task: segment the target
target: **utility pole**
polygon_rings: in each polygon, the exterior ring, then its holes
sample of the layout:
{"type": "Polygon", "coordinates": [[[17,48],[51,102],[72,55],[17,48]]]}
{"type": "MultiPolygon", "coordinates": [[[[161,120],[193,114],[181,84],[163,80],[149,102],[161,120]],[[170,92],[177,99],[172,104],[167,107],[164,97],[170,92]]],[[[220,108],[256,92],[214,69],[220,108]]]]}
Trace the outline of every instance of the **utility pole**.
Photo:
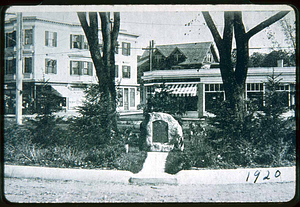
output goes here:
{"type": "Polygon", "coordinates": [[[23,73],[22,48],[22,14],[23,13],[19,12],[17,14],[17,22],[16,41],[16,103],[15,108],[16,118],[17,124],[21,125],[22,123],[22,101],[23,99],[22,95],[23,91],[23,73]]]}
{"type": "Polygon", "coordinates": [[[153,52],[155,48],[154,45],[154,40],[150,40],[152,41],[149,41],[149,48],[142,48],[142,50],[149,50],[149,68],[151,72],[153,68],[152,64],[153,62],[152,58],[153,60],[153,52]]]}
{"type": "Polygon", "coordinates": [[[153,67],[153,56],[154,44],[154,40],[151,40],[150,43],[150,52],[149,56],[150,60],[150,71],[152,71],[153,67]]]}

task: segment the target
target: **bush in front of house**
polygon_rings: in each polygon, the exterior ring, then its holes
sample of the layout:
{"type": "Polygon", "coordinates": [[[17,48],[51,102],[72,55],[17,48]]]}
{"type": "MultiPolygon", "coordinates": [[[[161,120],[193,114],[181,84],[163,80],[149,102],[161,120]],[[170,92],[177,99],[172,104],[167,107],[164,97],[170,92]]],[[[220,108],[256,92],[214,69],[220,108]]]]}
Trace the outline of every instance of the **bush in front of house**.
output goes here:
{"type": "MultiPolygon", "coordinates": [[[[31,132],[27,127],[28,122],[24,122],[24,126],[18,126],[14,120],[5,120],[4,133],[4,158],[5,164],[39,166],[66,168],[100,169],[110,169],[127,170],[136,173],[141,170],[147,154],[145,151],[140,151],[137,146],[136,148],[130,147],[127,155],[123,143],[112,143],[90,148],[79,148],[76,144],[71,141],[65,141],[73,134],[69,134],[62,137],[58,136],[58,142],[47,145],[32,142],[32,136],[31,132]]],[[[126,132],[130,134],[130,129],[126,132]]],[[[126,133],[123,137],[127,137],[126,133]]],[[[63,131],[69,131],[61,129],[63,131]]]]}
{"type": "Polygon", "coordinates": [[[167,158],[166,167],[166,172],[171,173],[176,173],[181,170],[190,169],[193,167],[202,168],[225,168],[254,167],[277,167],[294,166],[296,158],[296,134],[295,117],[283,118],[282,114],[288,110],[282,103],[284,93],[276,90],[280,84],[278,77],[271,76],[266,86],[265,98],[265,105],[261,107],[261,112],[251,101],[247,103],[247,112],[244,116],[243,120],[237,119],[224,101],[215,111],[215,117],[207,119],[209,124],[205,126],[197,125],[190,125],[189,130],[191,134],[185,134],[185,148],[184,152],[170,152],[167,158]]]}
{"type": "MultiPolygon", "coordinates": [[[[81,110],[81,116],[64,121],[60,118],[53,115],[54,111],[50,104],[46,110],[41,110],[37,112],[37,116],[33,119],[27,119],[22,127],[11,121],[5,120],[4,137],[4,150],[5,152],[4,159],[7,164],[28,165],[68,168],[107,169],[114,169],[127,170],[136,172],[140,170],[146,157],[146,152],[137,150],[126,153],[125,144],[129,144],[133,146],[137,145],[138,138],[131,128],[121,131],[112,131],[109,137],[103,136],[102,130],[99,124],[102,118],[103,107],[97,101],[97,97],[93,97],[94,89],[92,86],[92,91],[88,92],[89,96],[81,110]]],[[[42,106],[51,101],[48,88],[40,101],[44,104],[39,104],[42,106]]]]}

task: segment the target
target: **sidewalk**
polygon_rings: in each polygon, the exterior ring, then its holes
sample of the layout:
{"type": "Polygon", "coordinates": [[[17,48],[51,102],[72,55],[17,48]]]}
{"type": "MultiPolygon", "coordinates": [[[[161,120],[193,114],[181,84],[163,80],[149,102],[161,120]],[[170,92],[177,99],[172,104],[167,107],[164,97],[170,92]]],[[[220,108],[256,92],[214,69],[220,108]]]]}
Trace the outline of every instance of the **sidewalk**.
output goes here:
{"type": "MultiPolygon", "coordinates": [[[[177,173],[176,175],[170,176],[177,179],[178,184],[221,184],[254,183],[286,182],[295,182],[296,178],[296,167],[280,167],[278,168],[259,168],[219,170],[184,170],[177,173]]],[[[82,169],[51,168],[47,167],[18,166],[13,165],[5,165],[4,170],[4,177],[19,178],[38,178],[42,179],[65,180],[88,181],[95,182],[99,181],[101,182],[128,183],[130,178],[137,175],[128,171],[110,170],[82,169]]]]}

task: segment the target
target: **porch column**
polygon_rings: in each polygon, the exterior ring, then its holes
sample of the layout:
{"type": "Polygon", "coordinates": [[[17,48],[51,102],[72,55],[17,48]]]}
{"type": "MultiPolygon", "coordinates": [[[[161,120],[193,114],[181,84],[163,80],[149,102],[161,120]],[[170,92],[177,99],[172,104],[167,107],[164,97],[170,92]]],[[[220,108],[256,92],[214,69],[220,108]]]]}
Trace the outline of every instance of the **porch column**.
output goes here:
{"type": "Polygon", "coordinates": [[[199,118],[204,116],[205,106],[205,88],[203,83],[199,83],[198,85],[197,83],[197,91],[198,101],[197,105],[198,117],[199,118]]]}

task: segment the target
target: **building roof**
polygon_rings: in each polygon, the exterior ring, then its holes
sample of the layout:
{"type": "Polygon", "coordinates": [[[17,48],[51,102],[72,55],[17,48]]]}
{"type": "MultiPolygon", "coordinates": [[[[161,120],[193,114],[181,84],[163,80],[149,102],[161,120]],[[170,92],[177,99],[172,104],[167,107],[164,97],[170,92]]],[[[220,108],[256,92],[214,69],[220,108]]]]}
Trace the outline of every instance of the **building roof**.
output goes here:
{"type": "MultiPolygon", "coordinates": [[[[158,51],[167,58],[169,56],[177,49],[186,57],[185,61],[179,64],[179,65],[203,63],[205,57],[208,51],[213,48],[214,51],[214,47],[212,47],[213,42],[198,42],[194,43],[189,43],[177,44],[163,45],[159,45],[155,46],[156,51],[158,51]]],[[[145,59],[149,56],[149,47],[147,47],[147,50],[143,53],[141,57],[141,61],[145,59]]]]}

